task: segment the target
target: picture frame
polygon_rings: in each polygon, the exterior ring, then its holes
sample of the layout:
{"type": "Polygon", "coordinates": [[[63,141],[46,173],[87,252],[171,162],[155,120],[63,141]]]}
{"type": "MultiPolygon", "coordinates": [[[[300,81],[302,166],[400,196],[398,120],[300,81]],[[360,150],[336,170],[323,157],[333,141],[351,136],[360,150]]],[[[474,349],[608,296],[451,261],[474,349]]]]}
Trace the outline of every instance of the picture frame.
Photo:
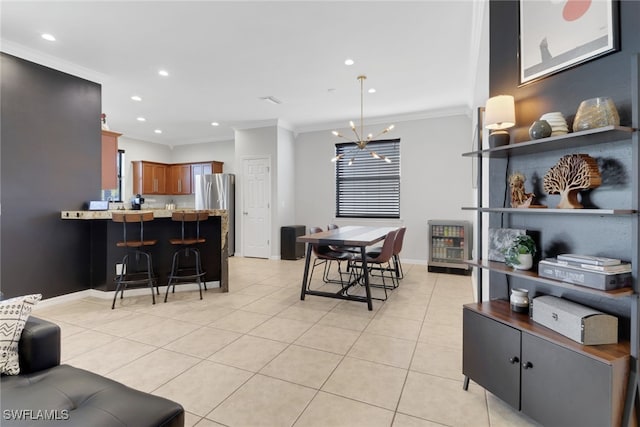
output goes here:
{"type": "Polygon", "coordinates": [[[601,0],[588,2],[519,0],[519,14],[520,24],[519,57],[520,85],[528,84],[567,69],[619,50],[619,0],[601,0]]]}

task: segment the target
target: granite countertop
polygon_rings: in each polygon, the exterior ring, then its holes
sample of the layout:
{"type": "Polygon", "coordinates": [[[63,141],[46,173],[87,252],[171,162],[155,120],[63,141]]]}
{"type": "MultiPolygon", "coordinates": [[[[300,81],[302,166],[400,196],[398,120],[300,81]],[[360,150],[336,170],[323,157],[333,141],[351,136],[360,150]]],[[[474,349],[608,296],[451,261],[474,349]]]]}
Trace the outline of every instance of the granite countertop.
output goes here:
{"type": "MultiPolygon", "coordinates": [[[[96,211],[79,210],[61,211],[61,219],[70,220],[77,220],[112,219],[112,212],[130,213],[153,212],[155,218],[171,218],[173,212],[178,211],[195,211],[195,209],[177,209],[173,210],[161,209],[145,209],[141,210],[118,210],[96,211]]],[[[226,216],[228,211],[221,209],[216,209],[214,210],[208,210],[210,216],[226,216]]]]}

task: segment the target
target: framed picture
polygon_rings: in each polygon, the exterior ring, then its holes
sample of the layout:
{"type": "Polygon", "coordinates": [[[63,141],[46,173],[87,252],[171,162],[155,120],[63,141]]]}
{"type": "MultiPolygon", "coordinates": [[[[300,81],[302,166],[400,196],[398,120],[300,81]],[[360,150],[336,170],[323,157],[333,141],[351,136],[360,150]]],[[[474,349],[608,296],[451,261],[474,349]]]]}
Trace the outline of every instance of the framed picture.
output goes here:
{"type": "Polygon", "coordinates": [[[526,230],[522,229],[494,228],[489,228],[489,248],[488,257],[490,261],[505,262],[505,253],[514,241],[517,236],[526,234],[526,230]]]}
{"type": "Polygon", "coordinates": [[[520,84],[528,83],[607,54],[619,50],[619,29],[618,22],[619,4],[617,0],[578,1],[538,0],[520,0],[520,46],[519,51],[520,73],[520,84]]]}

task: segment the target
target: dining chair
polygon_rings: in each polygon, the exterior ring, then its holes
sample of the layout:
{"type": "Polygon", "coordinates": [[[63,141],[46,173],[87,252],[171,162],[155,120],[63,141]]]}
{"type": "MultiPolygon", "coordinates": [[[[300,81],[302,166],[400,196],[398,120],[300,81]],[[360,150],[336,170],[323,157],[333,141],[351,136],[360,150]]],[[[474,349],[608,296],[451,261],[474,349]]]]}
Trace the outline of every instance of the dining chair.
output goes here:
{"type": "MultiPolygon", "coordinates": [[[[375,253],[369,252],[366,254],[367,270],[362,272],[360,277],[364,277],[364,274],[370,274],[373,269],[380,271],[380,276],[382,279],[382,284],[369,282],[369,286],[371,287],[384,289],[385,299],[377,298],[373,299],[386,300],[388,297],[387,290],[392,290],[398,287],[398,281],[391,264],[392,262],[396,237],[398,230],[393,230],[388,232],[380,249],[380,253],[375,253]],[[389,277],[391,281],[391,285],[387,284],[385,272],[389,272],[389,277]]],[[[353,266],[359,265],[361,270],[363,269],[362,255],[354,254],[353,266]]]]}
{"type": "MultiPolygon", "coordinates": [[[[350,272],[348,281],[346,283],[343,279],[343,275],[348,274],[342,272],[341,263],[346,261],[348,266],[354,258],[354,254],[349,252],[335,250],[329,246],[315,244],[311,244],[313,253],[315,257],[309,277],[308,286],[310,286],[315,268],[320,265],[324,264],[323,277],[323,283],[330,283],[341,284],[343,291],[353,283],[352,277],[353,279],[355,272],[350,272]],[[339,279],[334,279],[330,278],[330,267],[332,262],[336,261],[338,265],[338,273],[339,279]]],[[[324,231],[321,227],[310,227],[310,235],[324,231]]]]}
{"type": "MultiPolygon", "coordinates": [[[[406,231],[406,227],[404,226],[398,229],[394,241],[393,253],[392,258],[393,264],[392,268],[395,273],[397,279],[403,279],[404,275],[399,255],[402,250],[404,238],[406,231]]],[[[373,257],[378,256],[381,250],[381,247],[378,247],[366,252],[367,254],[373,257]]]]}

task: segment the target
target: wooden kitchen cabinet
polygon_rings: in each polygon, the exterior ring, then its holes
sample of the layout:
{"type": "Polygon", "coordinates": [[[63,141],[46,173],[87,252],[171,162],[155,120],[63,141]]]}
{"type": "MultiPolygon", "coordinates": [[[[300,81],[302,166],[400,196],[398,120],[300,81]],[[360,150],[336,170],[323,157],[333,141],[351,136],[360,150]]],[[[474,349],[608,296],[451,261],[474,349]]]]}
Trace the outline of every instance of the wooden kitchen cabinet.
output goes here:
{"type": "Polygon", "coordinates": [[[169,166],[168,181],[168,188],[169,194],[177,195],[190,194],[192,193],[192,168],[191,164],[176,164],[169,166]]]}
{"type": "Polygon", "coordinates": [[[118,154],[118,138],[123,134],[107,130],[101,130],[101,182],[101,189],[106,190],[112,190],[118,188],[117,158],[118,154]]]}
{"type": "Polygon", "coordinates": [[[133,161],[133,194],[167,194],[166,180],[167,170],[168,168],[166,164],[142,161],[133,161]]]}

